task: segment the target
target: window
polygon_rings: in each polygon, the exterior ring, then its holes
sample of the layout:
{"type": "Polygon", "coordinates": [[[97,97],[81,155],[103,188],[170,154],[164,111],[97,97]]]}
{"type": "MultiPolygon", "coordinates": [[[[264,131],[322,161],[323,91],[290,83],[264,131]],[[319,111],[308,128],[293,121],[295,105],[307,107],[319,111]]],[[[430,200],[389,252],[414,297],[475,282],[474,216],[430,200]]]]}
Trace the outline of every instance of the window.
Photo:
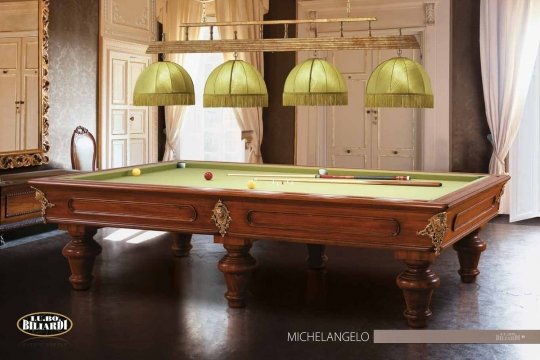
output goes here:
{"type": "MultiPolygon", "coordinates": [[[[180,159],[193,160],[205,160],[239,162],[245,162],[245,155],[244,144],[241,138],[241,131],[232,108],[203,108],[203,95],[205,83],[212,70],[224,62],[223,55],[219,53],[211,53],[209,54],[186,54],[184,58],[184,68],[192,77],[194,83],[196,98],[196,105],[187,107],[180,134],[180,141],[176,149],[180,159]]],[[[199,40],[210,40],[209,28],[204,27],[200,29],[199,40]]],[[[213,37],[217,38],[215,30],[213,37]]]]}

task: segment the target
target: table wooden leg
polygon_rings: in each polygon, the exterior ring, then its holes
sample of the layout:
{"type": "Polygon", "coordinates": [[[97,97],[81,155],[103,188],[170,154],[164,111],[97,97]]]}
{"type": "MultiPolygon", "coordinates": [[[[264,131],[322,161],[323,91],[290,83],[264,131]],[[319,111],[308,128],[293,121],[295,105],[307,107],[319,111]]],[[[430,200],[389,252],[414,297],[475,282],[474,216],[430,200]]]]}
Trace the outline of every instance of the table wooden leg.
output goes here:
{"type": "Polygon", "coordinates": [[[479,273],[478,266],[481,254],[486,248],[487,246],[485,242],[479,238],[479,233],[481,229],[477,229],[467,236],[452,246],[458,253],[458,257],[460,265],[458,272],[460,274],[462,282],[467,283],[471,283],[475,281],[479,273]]]}
{"type": "Polygon", "coordinates": [[[430,306],[433,290],[440,285],[440,280],[437,274],[432,271],[429,267],[432,262],[427,256],[414,256],[414,252],[412,256],[407,256],[403,259],[408,268],[400,274],[396,280],[397,286],[402,290],[405,299],[406,307],[404,314],[410,327],[417,328],[421,328],[426,326],[427,320],[432,314],[430,306]]]}
{"type": "Polygon", "coordinates": [[[85,290],[89,288],[93,279],[92,272],[96,256],[100,254],[102,250],[101,246],[93,240],[93,236],[96,232],[96,228],[91,228],[80,225],[68,224],[70,225],[61,225],[61,228],[68,231],[72,239],[63,249],[62,253],[68,260],[71,271],[70,281],[73,289],[78,290],[85,290]]]}
{"type": "Polygon", "coordinates": [[[326,263],[328,258],[325,253],[326,246],[317,244],[307,244],[308,255],[307,260],[308,268],[306,271],[306,302],[308,305],[323,306],[326,300],[326,263]]]}
{"type": "Polygon", "coordinates": [[[188,256],[192,248],[191,241],[192,235],[190,234],[175,233],[171,233],[172,239],[172,250],[175,256],[180,257],[184,257],[188,256]]]}
{"type": "Polygon", "coordinates": [[[224,275],[227,287],[225,297],[228,301],[229,307],[234,308],[246,307],[246,291],[249,279],[253,270],[256,268],[256,260],[250,255],[249,251],[251,247],[251,241],[238,239],[231,241],[227,240],[223,241],[223,247],[227,250],[227,254],[219,261],[218,268],[224,275]]]}
{"type": "Polygon", "coordinates": [[[325,253],[326,246],[317,244],[307,244],[308,254],[307,261],[309,269],[316,270],[324,269],[326,267],[327,257],[325,253]]]}

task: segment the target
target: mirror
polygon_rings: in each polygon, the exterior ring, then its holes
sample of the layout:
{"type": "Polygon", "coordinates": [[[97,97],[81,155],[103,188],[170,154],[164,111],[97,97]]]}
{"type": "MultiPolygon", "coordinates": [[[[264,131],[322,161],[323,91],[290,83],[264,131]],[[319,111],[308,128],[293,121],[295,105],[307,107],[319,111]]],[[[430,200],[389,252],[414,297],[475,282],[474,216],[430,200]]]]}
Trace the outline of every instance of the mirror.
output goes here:
{"type": "Polygon", "coordinates": [[[48,39],[49,0],[27,0],[23,1],[5,0],[0,0],[0,169],[7,169],[27,166],[40,165],[48,163],[47,153],[49,149],[47,137],[48,131],[48,39]]]}

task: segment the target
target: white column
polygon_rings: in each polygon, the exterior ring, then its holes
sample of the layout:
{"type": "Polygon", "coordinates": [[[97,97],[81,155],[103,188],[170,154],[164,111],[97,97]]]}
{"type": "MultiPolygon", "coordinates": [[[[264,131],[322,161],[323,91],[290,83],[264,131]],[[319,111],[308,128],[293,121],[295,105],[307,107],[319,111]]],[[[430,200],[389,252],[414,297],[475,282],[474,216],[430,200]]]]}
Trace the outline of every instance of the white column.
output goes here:
{"type": "Polygon", "coordinates": [[[424,65],[431,79],[435,105],[433,109],[425,109],[424,113],[422,169],[426,171],[450,171],[450,165],[450,0],[445,0],[439,1],[426,1],[424,5],[425,12],[424,53],[424,65]]]}

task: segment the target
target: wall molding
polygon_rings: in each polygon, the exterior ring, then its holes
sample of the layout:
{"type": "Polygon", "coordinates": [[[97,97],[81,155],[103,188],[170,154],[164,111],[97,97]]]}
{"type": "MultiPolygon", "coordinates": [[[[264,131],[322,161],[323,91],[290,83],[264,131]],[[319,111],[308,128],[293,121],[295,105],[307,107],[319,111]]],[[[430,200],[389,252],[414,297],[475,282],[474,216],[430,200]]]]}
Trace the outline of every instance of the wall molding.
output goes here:
{"type": "Polygon", "coordinates": [[[101,25],[100,34],[104,37],[146,44],[156,39],[157,28],[156,23],[156,0],[101,0],[101,8],[100,21],[101,25]]]}

